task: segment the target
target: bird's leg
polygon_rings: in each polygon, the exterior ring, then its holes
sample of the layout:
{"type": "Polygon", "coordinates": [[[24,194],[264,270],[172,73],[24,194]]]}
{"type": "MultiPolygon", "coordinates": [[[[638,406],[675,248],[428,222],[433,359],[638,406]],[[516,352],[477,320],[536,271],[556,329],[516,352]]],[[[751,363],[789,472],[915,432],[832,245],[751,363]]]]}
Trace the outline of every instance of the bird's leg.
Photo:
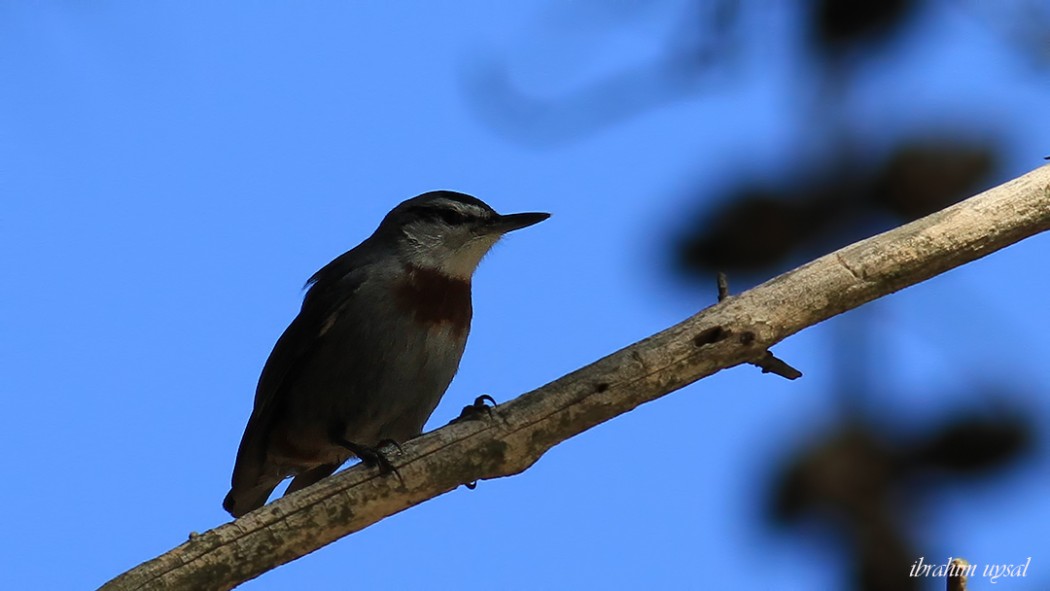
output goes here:
{"type": "MultiPolygon", "coordinates": [[[[496,405],[495,399],[486,393],[477,397],[472,404],[464,407],[459,416],[451,421],[450,424],[470,420],[478,420],[483,418],[492,418],[492,406],[496,405]],[[485,417],[481,415],[485,412],[485,417]]],[[[477,485],[477,480],[463,484],[470,490],[476,489],[477,485]]]]}
{"type": "Polygon", "coordinates": [[[376,447],[371,447],[355,443],[348,440],[340,433],[336,432],[333,436],[333,442],[338,445],[350,451],[362,461],[366,466],[379,468],[381,474],[393,473],[403,485],[404,481],[398,471],[389,460],[378,448],[386,443],[393,443],[400,451],[400,447],[397,443],[390,440],[381,441],[376,447]]]}
{"type": "Polygon", "coordinates": [[[450,423],[454,423],[469,420],[477,420],[483,417],[480,415],[484,412],[488,418],[492,418],[492,407],[488,405],[496,406],[496,402],[490,395],[484,394],[477,397],[473,403],[464,407],[459,416],[450,423]]]}
{"type": "Polygon", "coordinates": [[[376,447],[377,449],[381,448],[385,446],[391,446],[397,449],[398,454],[402,456],[404,452],[403,449],[398,442],[392,439],[387,438],[379,441],[376,447]]]}

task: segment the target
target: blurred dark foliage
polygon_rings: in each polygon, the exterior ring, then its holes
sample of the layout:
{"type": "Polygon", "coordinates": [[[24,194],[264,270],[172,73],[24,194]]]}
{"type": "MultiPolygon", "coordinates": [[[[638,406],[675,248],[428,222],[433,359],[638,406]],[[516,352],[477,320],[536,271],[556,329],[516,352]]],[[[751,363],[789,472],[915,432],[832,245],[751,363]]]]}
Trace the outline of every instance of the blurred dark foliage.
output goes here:
{"type": "Polygon", "coordinates": [[[972,138],[980,135],[956,129],[934,133],[922,129],[900,138],[884,152],[855,148],[878,143],[860,134],[835,113],[841,106],[841,95],[851,80],[851,67],[863,57],[887,52],[930,0],[888,0],[881,2],[851,2],[847,0],[811,0],[803,3],[812,53],[824,91],[818,95],[809,120],[815,135],[834,137],[841,146],[827,151],[837,156],[820,161],[815,168],[791,178],[780,178],[774,186],[758,185],[744,176],[721,195],[712,195],[708,189],[699,186],[695,219],[673,242],[674,267],[680,275],[706,281],[717,271],[753,277],[774,274],[794,262],[810,259],[882,230],[922,217],[967,197],[993,182],[1001,157],[996,143],[972,138]]]}
{"type": "Polygon", "coordinates": [[[922,1],[918,0],[863,0],[851,2],[847,0],[813,0],[809,20],[811,33],[817,54],[823,58],[834,58],[843,50],[862,44],[882,41],[892,36],[908,22],[911,15],[922,1]]]}
{"type": "Polygon", "coordinates": [[[967,140],[952,140],[944,137],[900,143],[889,157],[881,161],[872,158],[819,169],[808,178],[775,186],[760,186],[747,179],[723,196],[714,207],[701,205],[693,223],[674,247],[679,273],[703,279],[720,270],[750,275],[785,266],[786,262],[811,258],[852,242],[877,230],[887,229],[937,211],[974,193],[985,185],[994,169],[998,156],[994,146],[967,140]]]}
{"type": "MultiPolygon", "coordinates": [[[[672,220],[679,229],[656,233],[671,237],[667,251],[677,275],[709,285],[718,270],[744,282],[753,281],[872,234],[944,208],[996,182],[1005,155],[981,114],[938,124],[931,112],[928,127],[918,124],[900,134],[887,146],[880,129],[853,125],[843,108],[858,67],[875,58],[893,56],[902,37],[933,11],[962,9],[996,32],[1021,60],[1050,66],[1050,4],[1041,0],[1019,0],[1007,3],[964,0],[950,6],[930,0],[801,0],[791,5],[798,13],[815,91],[809,101],[796,105],[806,131],[795,145],[822,143],[819,152],[833,155],[815,163],[805,157],[806,150],[783,154],[780,170],[801,171],[788,178],[757,182],[747,169],[718,187],[698,183],[689,190],[694,213],[672,220]]],[[[909,567],[919,554],[906,521],[935,491],[994,477],[1032,450],[1033,428],[1023,414],[972,415],[963,410],[949,411],[921,437],[905,437],[891,421],[877,421],[863,402],[865,392],[845,378],[828,399],[840,403],[841,424],[813,444],[788,456],[770,494],[770,523],[781,528],[815,520],[829,525],[853,557],[852,588],[873,591],[917,589],[917,579],[907,577],[909,567]]],[[[603,78],[568,95],[515,87],[506,65],[495,59],[479,64],[468,81],[475,108],[493,127],[523,142],[545,145],[577,139],[660,104],[709,90],[725,79],[745,45],[766,42],[747,17],[770,7],[768,3],[733,0],[692,0],[655,61],[603,78]]],[[[874,364],[863,340],[840,334],[836,337],[842,375],[868,375],[874,364]]],[[[600,3],[601,10],[638,10],[644,3],[600,3]]],[[[963,400],[972,393],[929,393],[963,400]]],[[[692,124],[702,134],[704,121],[692,124]]]]}
{"type": "Polygon", "coordinates": [[[914,441],[863,422],[848,422],[790,460],[774,484],[769,509],[772,522],[781,526],[796,525],[807,519],[830,521],[835,527],[835,532],[849,544],[851,553],[857,557],[854,588],[863,590],[918,589],[921,579],[909,577],[907,566],[923,553],[914,548],[907,534],[907,519],[919,510],[929,494],[939,487],[964,484],[967,478],[991,476],[1032,450],[1033,428],[1029,421],[1017,414],[987,417],[962,415],[951,419],[914,441]]]}

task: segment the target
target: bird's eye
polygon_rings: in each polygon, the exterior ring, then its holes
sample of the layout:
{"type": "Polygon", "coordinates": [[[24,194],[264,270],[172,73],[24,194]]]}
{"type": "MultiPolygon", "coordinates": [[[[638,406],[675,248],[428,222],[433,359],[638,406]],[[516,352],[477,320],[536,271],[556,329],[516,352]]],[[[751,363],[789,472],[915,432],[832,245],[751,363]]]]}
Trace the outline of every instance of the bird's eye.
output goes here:
{"type": "Polygon", "coordinates": [[[466,216],[459,212],[454,210],[444,209],[438,209],[435,213],[446,223],[453,226],[461,224],[466,221],[466,216]]]}
{"type": "Polygon", "coordinates": [[[466,227],[475,221],[480,221],[480,216],[467,212],[463,212],[453,207],[434,204],[423,204],[410,207],[404,213],[404,222],[408,223],[419,222],[428,222],[435,225],[440,219],[441,224],[454,228],[466,227]]]}
{"type": "Polygon", "coordinates": [[[419,219],[426,219],[433,220],[440,219],[447,224],[451,226],[461,225],[467,221],[467,216],[460,212],[452,209],[435,207],[414,207],[411,211],[419,219]]]}

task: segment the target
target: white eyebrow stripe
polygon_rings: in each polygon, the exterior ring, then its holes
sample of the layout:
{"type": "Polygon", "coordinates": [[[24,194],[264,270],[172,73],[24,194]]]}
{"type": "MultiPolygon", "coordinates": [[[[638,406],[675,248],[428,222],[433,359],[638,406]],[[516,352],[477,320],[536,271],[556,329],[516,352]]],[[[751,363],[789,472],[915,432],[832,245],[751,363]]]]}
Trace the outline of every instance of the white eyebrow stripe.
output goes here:
{"type": "Polygon", "coordinates": [[[442,206],[446,206],[463,214],[473,217],[486,217],[490,214],[487,210],[479,206],[449,199],[443,198],[435,202],[435,205],[442,206]]]}

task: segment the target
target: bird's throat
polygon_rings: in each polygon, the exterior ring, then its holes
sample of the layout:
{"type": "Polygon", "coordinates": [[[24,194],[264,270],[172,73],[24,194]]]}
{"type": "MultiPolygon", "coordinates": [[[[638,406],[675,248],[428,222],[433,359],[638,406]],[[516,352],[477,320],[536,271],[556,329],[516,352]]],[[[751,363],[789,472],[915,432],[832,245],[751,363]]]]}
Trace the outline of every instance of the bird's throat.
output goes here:
{"type": "Polygon", "coordinates": [[[404,277],[395,285],[394,296],[396,305],[417,322],[429,327],[446,324],[457,335],[464,336],[469,329],[472,312],[470,280],[450,276],[436,270],[406,264],[404,277]]]}

